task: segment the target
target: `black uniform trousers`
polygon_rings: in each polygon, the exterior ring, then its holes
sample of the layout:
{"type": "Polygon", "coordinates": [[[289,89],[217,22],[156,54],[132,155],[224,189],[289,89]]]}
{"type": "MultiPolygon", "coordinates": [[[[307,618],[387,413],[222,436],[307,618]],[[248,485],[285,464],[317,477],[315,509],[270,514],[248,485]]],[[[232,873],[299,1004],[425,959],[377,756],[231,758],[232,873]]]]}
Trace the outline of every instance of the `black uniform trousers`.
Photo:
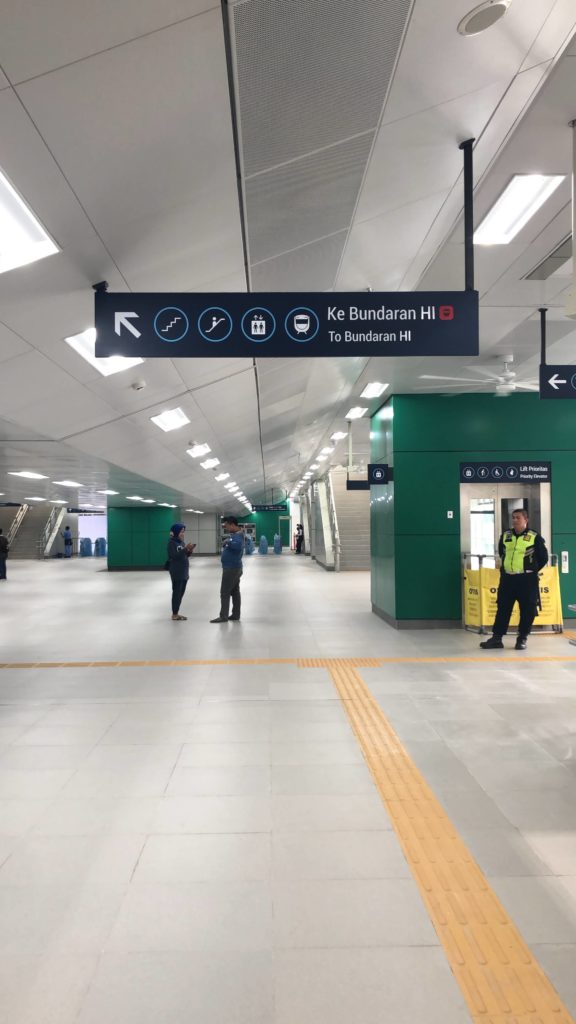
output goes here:
{"type": "Polygon", "coordinates": [[[520,611],[519,636],[526,637],[530,634],[533,622],[538,610],[538,573],[531,573],[507,574],[502,572],[497,597],[497,613],[493,628],[493,635],[497,637],[503,637],[507,632],[514,605],[517,601],[520,611]]]}
{"type": "Polygon", "coordinates": [[[188,583],[188,579],[181,579],[175,578],[171,573],[172,587],[172,614],[176,616],[179,612],[180,606],[188,583]]]}
{"type": "Polygon", "coordinates": [[[240,580],[244,570],[240,567],[231,567],[229,568],[223,568],[220,595],[221,604],[220,611],[220,618],[226,619],[229,615],[230,597],[232,600],[232,616],[236,619],[240,619],[241,607],[240,580]]]}

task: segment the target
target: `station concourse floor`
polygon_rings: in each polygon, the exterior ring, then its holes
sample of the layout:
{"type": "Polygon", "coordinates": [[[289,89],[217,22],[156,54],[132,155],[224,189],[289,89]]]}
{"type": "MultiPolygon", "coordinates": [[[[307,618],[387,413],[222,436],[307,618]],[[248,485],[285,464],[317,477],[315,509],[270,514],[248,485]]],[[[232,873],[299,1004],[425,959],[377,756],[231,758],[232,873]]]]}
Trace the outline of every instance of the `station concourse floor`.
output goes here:
{"type": "Polygon", "coordinates": [[[457,630],[395,631],[370,612],[369,573],[327,574],[304,556],[245,558],[242,622],[216,625],[220,568],[217,558],[194,558],[182,610],[188,621],[171,622],[168,573],[108,573],[100,560],[8,562],[8,581],[0,586],[0,1020],[16,1024],[470,1024],[567,1024],[576,1013],[576,650],[564,636],[531,638],[527,652],[480,652],[476,635],[457,630]],[[484,996],[471,978],[489,978],[492,995],[484,996]]]}

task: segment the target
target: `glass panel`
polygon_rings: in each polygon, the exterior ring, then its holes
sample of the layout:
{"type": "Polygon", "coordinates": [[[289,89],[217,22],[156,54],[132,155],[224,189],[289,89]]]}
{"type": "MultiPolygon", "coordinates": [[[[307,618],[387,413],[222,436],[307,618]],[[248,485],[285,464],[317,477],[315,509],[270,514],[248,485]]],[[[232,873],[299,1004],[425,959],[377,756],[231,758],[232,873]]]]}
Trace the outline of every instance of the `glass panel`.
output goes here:
{"type": "Polygon", "coordinates": [[[471,498],[470,505],[470,528],[471,552],[475,555],[494,558],[496,550],[495,525],[495,500],[491,498],[471,498]]]}

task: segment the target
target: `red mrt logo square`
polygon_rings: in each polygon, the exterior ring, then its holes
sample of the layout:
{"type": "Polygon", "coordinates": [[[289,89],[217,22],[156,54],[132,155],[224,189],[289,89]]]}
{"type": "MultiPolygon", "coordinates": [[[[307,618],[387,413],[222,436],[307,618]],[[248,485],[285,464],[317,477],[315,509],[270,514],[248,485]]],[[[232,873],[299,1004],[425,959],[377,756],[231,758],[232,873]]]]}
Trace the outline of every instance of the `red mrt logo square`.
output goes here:
{"type": "Polygon", "coordinates": [[[439,319],[445,321],[454,320],[454,307],[451,305],[443,305],[439,307],[439,319]]]}

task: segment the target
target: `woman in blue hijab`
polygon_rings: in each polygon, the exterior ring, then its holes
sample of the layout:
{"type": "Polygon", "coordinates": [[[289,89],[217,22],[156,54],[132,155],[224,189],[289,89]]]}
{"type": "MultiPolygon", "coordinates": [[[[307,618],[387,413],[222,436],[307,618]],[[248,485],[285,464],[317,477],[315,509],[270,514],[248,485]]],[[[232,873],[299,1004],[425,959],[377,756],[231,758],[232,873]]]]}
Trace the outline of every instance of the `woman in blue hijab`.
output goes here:
{"type": "Polygon", "coordinates": [[[172,620],[177,621],[186,620],[186,616],[179,614],[180,605],[186,589],[189,576],[189,558],[196,545],[192,543],[186,544],[184,536],[186,526],[182,523],[176,523],[171,526],[170,537],[167,547],[168,563],[172,584],[172,620]]]}

